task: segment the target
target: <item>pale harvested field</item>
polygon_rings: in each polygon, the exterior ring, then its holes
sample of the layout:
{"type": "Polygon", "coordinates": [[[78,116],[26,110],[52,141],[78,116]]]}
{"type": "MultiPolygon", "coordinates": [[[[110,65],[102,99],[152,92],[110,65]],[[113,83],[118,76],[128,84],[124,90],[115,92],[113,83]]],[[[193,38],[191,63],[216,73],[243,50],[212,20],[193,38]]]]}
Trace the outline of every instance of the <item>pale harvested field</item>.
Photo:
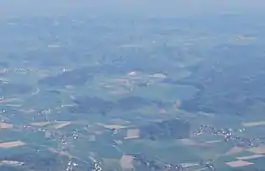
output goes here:
{"type": "Polygon", "coordinates": [[[13,128],[13,125],[11,124],[0,122],[0,129],[8,129],[13,128]]]}
{"type": "Polygon", "coordinates": [[[0,148],[2,148],[6,149],[11,148],[22,146],[23,146],[27,143],[25,143],[21,141],[13,141],[9,142],[4,142],[0,143],[0,148]]]}
{"type": "Polygon", "coordinates": [[[112,129],[122,129],[126,128],[126,126],[114,124],[108,125],[103,124],[99,123],[98,125],[105,127],[103,128],[112,129]]]}
{"type": "Polygon", "coordinates": [[[2,99],[1,98],[0,103],[15,102],[19,102],[22,100],[18,98],[11,98],[9,99],[2,99]]]}
{"type": "Polygon", "coordinates": [[[248,149],[247,151],[257,154],[265,154],[265,144],[264,146],[256,147],[248,149]]]}
{"type": "Polygon", "coordinates": [[[123,170],[124,169],[132,169],[133,167],[133,157],[129,155],[123,155],[121,159],[120,160],[120,164],[123,170]]]}
{"type": "Polygon", "coordinates": [[[121,145],[119,144],[123,144],[124,143],[120,140],[114,140],[115,143],[121,145]]]}
{"type": "Polygon", "coordinates": [[[248,127],[252,127],[265,125],[265,121],[260,121],[256,122],[248,122],[242,123],[243,126],[248,127]]]}
{"type": "Polygon", "coordinates": [[[139,138],[140,130],[138,129],[129,129],[128,131],[127,129],[127,134],[125,138],[123,139],[134,139],[139,138]]]}
{"type": "Polygon", "coordinates": [[[241,160],[247,160],[259,158],[264,157],[264,155],[256,154],[254,155],[246,156],[240,157],[236,157],[236,159],[241,160]]]}
{"type": "Polygon", "coordinates": [[[231,148],[227,153],[226,151],[225,155],[234,155],[244,151],[246,149],[238,147],[235,147],[231,148]]]}
{"type": "Polygon", "coordinates": [[[204,167],[206,168],[201,168],[194,171],[201,171],[208,170],[208,168],[204,167]]]}
{"type": "Polygon", "coordinates": [[[248,166],[253,164],[255,164],[250,162],[239,160],[238,161],[226,162],[228,163],[225,163],[231,167],[241,167],[248,166]]]}
{"type": "Polygon", "coordinates": [[[204,143],[209,144],[213,144],[222,142],[222,140],[213,140],[211,141],[207,141],[204,143]]]}
{"type": "Polygon", "coordinates": [[[5,106],[10,107],[21,107],[23,105],[19,104],[5,104],[5,106]]]}
{"type": "Polygon", "coordinates": [[[23,162],[14,161],[6,160],[2,160],[4,161],[0,161],[1,164],[15,166],[19,166],[23,164],[23,162]]]}
{"type": "Polygon", "coordinates": [[[42,78],[52,75],[50,71],[40,71],[38,74],[39,77],[42,78]]]}
{"type": "Polygon", "coordinates": [[[55,125],[54,126],[55,129],[60,129],[67,126],[71,124],[71,122],[69,121],[64,121],[66,122],[62,121],[64,122],[59,122],[55,125]]]}
{"type": "Polygon", "coordinates": [[[198,166],[200,165],[197,163],[182,163],[183,168],[188,168],[198,166]]]}
{"type": "Polygon", "coordinates": [[[36,122],[29,124],[33,126],[38,126],[42,127],[50,124],[50,122],[36,122]]]}
{"type": "Polygon", "coordinates": [[[61,105],[61,107],[73,107],[77,105],[75,104],[65,104],[61,105]]]}

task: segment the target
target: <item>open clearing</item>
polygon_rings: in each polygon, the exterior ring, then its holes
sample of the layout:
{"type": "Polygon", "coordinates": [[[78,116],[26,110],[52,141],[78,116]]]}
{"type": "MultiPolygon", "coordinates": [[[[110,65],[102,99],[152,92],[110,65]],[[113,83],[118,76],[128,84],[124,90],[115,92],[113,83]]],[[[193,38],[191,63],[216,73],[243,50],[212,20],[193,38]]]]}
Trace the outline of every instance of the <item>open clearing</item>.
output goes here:
{"type": "Polygon", "coordinates": [[[209,144],[213,144],[223,142],[222,140],[213,140],[211,141],[207,141],[204,143],[209,144]]]}
{"type": "Polygon", "coordinates": [[[103,128],[112,129],[122,129],[126,128],[126,126],[113,124],[109,125],[99,123],[98,125],[105,127],[103,128]]]}
{"type": "Polygon", "coordinates": [[[0,164],[14,166],[19,166],[25,164],[22,162],[14,161],[6,160],[2,160],[4,161],[0,161],[0,164]]]}
{"type": "Polygon", "coordinates": [[[0,129],[8,129],[13,128],[13,125],[11,124],[0,122],[0,129]]]}
{"type": "Polygon", "coordinates": [[[254,164],[254,163],[249,162],[241,160],[237,160],[239,161],[226,162],[228,163],[225,163],[231,167],[241,167],[248,166],[254,164]]]}
{"type": "Polygon", "coordinates": [[[197,163],[182,163],[183,168],[188,168],[198,166],[200,165],[197,163]]]}
{"type": "Polygon", "coordinates": [[[228,151],[224,154],[226,155],[234,155],[244,151],[246,149],[238,147],[234,147],[232,148],[228,151]]]}
{"type": "Polygon", "coordinates": [[[135,139],[140,137],[140,130],[138,129],[129,129],[128,131],[127,129],[127,134],[125,138],[123,139],[135,139]]]}
{"type": "Polygon", "coordinates": [[[236,159],[241,160],[249,160],[259,158],[264,157],[264,155],[256,154],[257,155],[246,156],[240,157],[236,157],[236,159]]]}
{"type": "Polygon", "coordinates": [[[54,128],[56,129],[60,129],[67,126],[71,124],[71,122],[69,121],[59,121],[61,122],[57,122],[55,126],[54,124],[54,128]]]}
{"type": "Polygon", "coordinates": [[[42,127],[50,124],[50,122],[36,122],[29,124],[33,126],[38,126],[42,127]]]}
{"type": "Polygon", "coordinates": [[[25,143],[21,141],[12,141],[10,142],[6,142],[0,143],[0,148],[4,148],[5,149],[17,147],[25,145],[27,143],[25,143]]]}
{"type": "Polygon", "coordinates": [[[265,121],[260,121],[256,122],[248,122],[242,123],[243,126],[248,127],[252,127],[265,125],[265,121]]]}
{"type": "Polygon", "coordinates": [[[265,146],[259,146],[261,147],[256,147],[248,149],[247,151],[257,154],[265,154],[265,146]]]}
{"type": "Polygon", "coordinates": [[[133,169],[133,157],[129,155],[123,155],[121,159],[120,160],[120,164],[123,169],[133,169]]]}

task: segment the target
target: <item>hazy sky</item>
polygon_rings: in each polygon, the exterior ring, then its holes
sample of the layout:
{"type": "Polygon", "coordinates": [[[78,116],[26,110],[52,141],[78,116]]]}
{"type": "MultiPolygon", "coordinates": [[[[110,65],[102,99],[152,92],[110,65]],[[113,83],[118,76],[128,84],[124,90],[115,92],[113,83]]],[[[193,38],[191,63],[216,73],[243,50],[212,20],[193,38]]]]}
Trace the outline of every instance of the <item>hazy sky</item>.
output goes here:
{"type": "Polygon", "coordinates": [[[209,13],[232,12],[249,11],[247,12],[256,11],[260,11],[265,10],[265,0],[0,0],[0,14],[3,15],[32,14],[30,15],[45,14],[63,14],[75,12],[80,12],[89,14],[98,13],[106,13],[129,14],[150,15],[154,15],[177,16],[181,14],[192,14],[209,13]]]}

